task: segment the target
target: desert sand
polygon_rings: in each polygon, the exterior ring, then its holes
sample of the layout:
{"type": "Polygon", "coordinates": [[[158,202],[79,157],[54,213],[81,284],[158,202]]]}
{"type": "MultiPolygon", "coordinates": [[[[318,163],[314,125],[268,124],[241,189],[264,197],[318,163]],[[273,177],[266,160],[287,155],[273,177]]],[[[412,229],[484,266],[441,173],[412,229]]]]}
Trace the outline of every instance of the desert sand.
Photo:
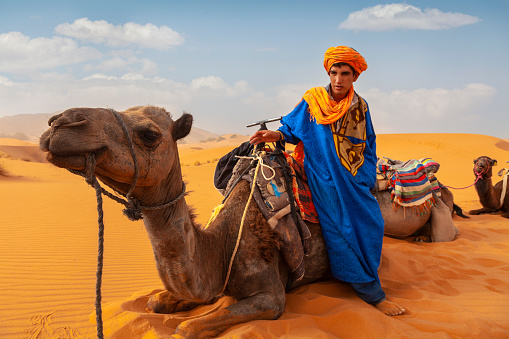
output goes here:
{"type": "MultiPolygon", "coordinates": [[[[453,217],[461,235],[451,243],[418,243],[411,240],[384,238],[380,279],[389,299],[399,303],[409,310],[408,314],[397,317],[388,317],[361,301],[347,284],[336,281],[320,282],[301,287],[288,293],[285,313],[276,321],[254,321],[232,327],[219,337],[226,338],[509,338],[509,220],[496,215],[480,215],[465,219],[453,217]]],[[[97,209],[94,190],[86,184],[82,178],[43,162],[36,145],[9,139],[0,139],[0,166],[9,172],[9,176],[0,176],[0,320],[0,338],[95,338],[95,290],[97,247],[97,209]]],[[[132,222],[123,216],[120,205],[106,198],[104,202],[105,243],[102,302],[105,336],[113,338],[168,338],[181,321],[211,312],[232,302],[227,296],[212,305],[172,315],[147,314],[144,310],[146,300],[152,294],[162,289],[156,270],[151,247],[142,222],[132,222]]],[[[470,134],[383,134],[378,136],[378,155],[401,160],[430,157],[442,165],[436,176],[447,186],[462,187],[473,184],[472,160],[485,154],[498,160],[499,164],[494,170],[509,166],[509,142],[495,137],[470,134]]],[[[212,179],[217,159],[232,149],[233,145],[211,144],[180,145],[181,162],[190,193],[185,200],[196,209],[199,223],[205,223],[214,207],[221,202],[222,196],[214,189],[212,179]]],[[[456,203],[466,211],[481,207],[476,191],[472,187],[453,191],[456,203]]],[[[495,175],[494,182],[501,179],[495,175]]]]}

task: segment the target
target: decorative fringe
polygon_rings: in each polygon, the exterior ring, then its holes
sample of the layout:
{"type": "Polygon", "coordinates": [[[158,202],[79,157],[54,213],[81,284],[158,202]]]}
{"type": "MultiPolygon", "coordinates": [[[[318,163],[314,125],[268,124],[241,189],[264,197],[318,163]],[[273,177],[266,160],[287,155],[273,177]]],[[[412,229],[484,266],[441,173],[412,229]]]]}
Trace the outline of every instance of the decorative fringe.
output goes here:
{"type": "Polygon", "coordinates": [[[416,214],[423,215],[430,212],[430,211],[432,207],[436,206],[436,202],[433,196],[432,197],[426,200],[426,201],[419,205],[411,206],[407,206],[399,204],[396,200],[393,200],[393,209],[395,212],[398,208],[403,207],[405,212],[407,208],[412,208],[416,214]]]}
{"type": "Polygon", "coordinates": [[[215,220],[217,216],[223,208],[224,206],[224,204],[219,204],[221,205],[216,206],[213,211],[212,214],[209,219],[204,229],[207,229],[210,224],[211,223],[215,220]]]}

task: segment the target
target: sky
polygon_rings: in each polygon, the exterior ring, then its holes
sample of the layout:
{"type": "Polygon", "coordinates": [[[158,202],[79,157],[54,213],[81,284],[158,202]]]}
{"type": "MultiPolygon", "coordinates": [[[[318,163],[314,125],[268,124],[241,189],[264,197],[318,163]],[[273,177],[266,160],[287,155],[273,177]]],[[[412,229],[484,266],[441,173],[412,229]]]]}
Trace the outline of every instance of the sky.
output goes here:
{"type": "MultiPolygon", "coordinates": [[[[327,48],[342,45],[353,47],[366,58],[368,68],[354,84],[355,91],[368,102],[376,133],[470,133],[509,138],[509,0],[474,1],[470,0],[413,0],[399,2],[303,0],[213,1],[131,1],[74,1],[0,0],[0,117],[28,113],[54,113],[73,107],[106,107],[121,111],[133,106],[152,105],[166,108],[177,119],[184,111],[194,115],[194,126],[217,134],[236,133],[247,135],[254,133],[255,127],[245,128],[250,123],[285,115],[299,102],[308,88],[328,85],[329,79],[323,65],[323,55],[327,48]]],[[[278,122],[268,124],[269,129],[277,129],[278,122]]]]}

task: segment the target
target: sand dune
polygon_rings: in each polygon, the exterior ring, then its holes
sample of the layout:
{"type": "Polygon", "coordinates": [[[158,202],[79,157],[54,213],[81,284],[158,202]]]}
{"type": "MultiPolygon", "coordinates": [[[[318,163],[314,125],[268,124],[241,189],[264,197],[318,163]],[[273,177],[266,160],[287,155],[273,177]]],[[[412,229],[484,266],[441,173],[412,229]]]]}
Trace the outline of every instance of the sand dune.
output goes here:
{"type": "MultiPolygon", "coordinates": [[[[469,219],[453,218],[461,233],[460,237],[451,243],[414,243],[410,239],[400,240],[385,238],[380,278],[387,295],[411,311],[408,315],[392,318],[383,315],[357,298],[348,285],[333,281],[312,284],[297,289],[288,294],[285,312],[277,321],[256,321],[232,327],[220,337],[229,338],[509,338],[509,221],[497,215],[481,215],[469,219]]],[[[35,145],[1,139],[0,150],[12,156],[0,159],[0,164],[11,174],[8,178],[0,176],[0,230],[3,238],[0,244],[0,302],[0,338],[93,338],[95,334],[95,277],[97,249],[97,218],[95,192],[79,177],[45,163],[22,160],[35,145]]],[[[216,304],[173,315],[146,314],[143,309],[148,296],[162,288],[156,271],[151,247],[142,222],[130,222],[122,215],[120,205],[105,199],[105,255],[103,279],[103,316],[106,336],[117,338],[168,338],[181,321],[207,313],[233,302],[228,298],[222,298],[216,304]]],[[[472,160],[484,154],[498,160],[500,167],[509,167],[509,141],[488,136],[467,134],[403,134],[399,135],[378,135],[378,155],[401,160],[430,157],[442,164],[437,176],[446,186],[463,187],[473,183],[472,160]]],[[[217,159],[232,149],[232,145],[219,146],[212,143],[208,145],[180,145],[180,151],[185,179],[191,192],[186,199],[199,214],[198,221],[205,224],[213,208],[223,199],[213,187],[212,180],[217,159]]],[[[475,189],[454,190],[456,203],[466,210],[481,207],[475,189]]]]}

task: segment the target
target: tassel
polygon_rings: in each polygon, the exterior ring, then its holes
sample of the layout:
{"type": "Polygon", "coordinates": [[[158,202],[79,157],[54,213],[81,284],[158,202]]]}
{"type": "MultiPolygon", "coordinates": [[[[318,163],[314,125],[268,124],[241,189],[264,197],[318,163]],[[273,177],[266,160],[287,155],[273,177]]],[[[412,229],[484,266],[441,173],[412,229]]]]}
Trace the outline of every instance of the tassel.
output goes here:
{"type": "Polygon", "coordinates": [[[210,224],[211,223],[215,220],[217,216],[223,208],[224,206],[224,204],[219,204],[221,205],[216,206],[213,211],[212,214],[209,219],[204,229],[207,229],[210,224]]]}

